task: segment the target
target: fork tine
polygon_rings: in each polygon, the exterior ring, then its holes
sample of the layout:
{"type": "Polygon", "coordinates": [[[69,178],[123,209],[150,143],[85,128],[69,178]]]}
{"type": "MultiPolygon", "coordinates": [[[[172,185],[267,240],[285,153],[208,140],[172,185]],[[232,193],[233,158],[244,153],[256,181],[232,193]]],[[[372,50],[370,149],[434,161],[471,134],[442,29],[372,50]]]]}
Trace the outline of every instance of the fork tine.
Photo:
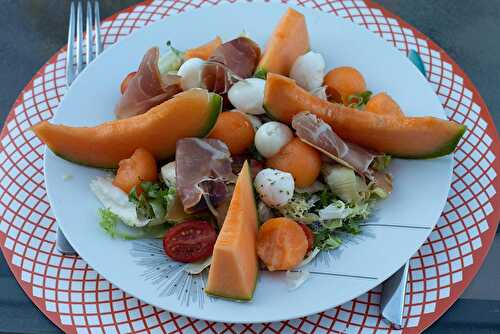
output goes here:
{"type": "Polygon", "coordinates": [[[94,2],[94,8],[95,14],[94,12],[95,28],[95,44],[96,56],[100,54],[102,52],[103,48],[101,38],[100,26],[101,28],[100,17],[99,2],[100,1],[96,0],[94,2]]]}
{"type": "Polygon", "coordinates": [[[66,59],[66,83],[68,87],[72,83],[74,76],[73,60],[74,44],[75,22],[75,11],[74,4],[75,3],[71,2],[70,7],[70,12],[68,32],[67,52],[66,59]]]}
{"type": "Polygon", "coordinates": [[[92,48],[93,40],[93,16],[92,5],[91,0],[87,0],[86,33],[86,62],[87,66],[93,59],[93,46],[92,48]]]}
{"type": "Polygon", "coordinates": [[[76,53],[77,51],[76,58],[77,66],[76,70],[76,74],[79,74],[80,72],[83,68],[83,13],[82,4],[81,0],[78,0],[77,13],[77,21],[76,30],[77,36],[76,53]]]}

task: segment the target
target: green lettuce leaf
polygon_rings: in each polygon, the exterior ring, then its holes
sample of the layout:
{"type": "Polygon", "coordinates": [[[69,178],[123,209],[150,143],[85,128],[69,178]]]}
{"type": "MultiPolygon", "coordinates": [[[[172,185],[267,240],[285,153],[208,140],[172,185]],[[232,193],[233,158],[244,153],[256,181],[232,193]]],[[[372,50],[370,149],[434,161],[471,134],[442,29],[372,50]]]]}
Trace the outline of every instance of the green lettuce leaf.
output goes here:
{"type": "Polygon", "coordinates": [[[168,41],[167,46],[169,50],[163,55],[161,55],[158,61],[158,68],[161,75],[163,75],[171,73],[175,74],[182,64],[184,59],[184,52],[177,49],[172,46],[170,41],[168,41]]]}
{"type": "Polygon", "coordinates": [[[378,171],[384,171],[387,169],[391,162],[392,158],[390,155],[385,154],[380,156],[375,157],[375,158],[372,164],[372,168],[378,171]]]}
{"type": "Polygon", "coordinates": [[[140,185],[143,191],[140,195],[137,194],[135,186],[129,194],[129,201],[135,205],[138,218],[142,220],[151,220],[150,225],[162,224],[165,220],[166,214],[170,205],[174,199],[176,193],[175,188],[171,187],[172,188],[167,187],[165,183],[161,182],[157,182],[144,181],[140,185]]]}
{"type": "Polygon", "coordinates": [[[101,208],[98,212],[100,219],[99,224],[104,231],[112,238],[118,238],[128,240],[133,240],[147,238],[163,238],[166,231],[170,226],[167,224],[153,226],[147,225],[149,226],[135,228],[126,225],[121,221],[119,217],[110,210],[101,208]]]}
{"type": "Polygon", "coordinates": [[[308,194],[304,194],[294,193],[293,197],[287,204],[283,206],[278,208],[278,210],[283,216],[302,222],[307,223],[311,223],[315,221],[319,220],[319,216],[315,213],[310,212],[314,207],[315,203],[308,194]]]}
{"type": "Polygon", "coordinates": [[[368,102],[373,92],[369,91],[364,91],[364,92],[357,94],[350,95],[348,98],[348,106],[351,108],[359,109],[361,110],[368,102]]]}

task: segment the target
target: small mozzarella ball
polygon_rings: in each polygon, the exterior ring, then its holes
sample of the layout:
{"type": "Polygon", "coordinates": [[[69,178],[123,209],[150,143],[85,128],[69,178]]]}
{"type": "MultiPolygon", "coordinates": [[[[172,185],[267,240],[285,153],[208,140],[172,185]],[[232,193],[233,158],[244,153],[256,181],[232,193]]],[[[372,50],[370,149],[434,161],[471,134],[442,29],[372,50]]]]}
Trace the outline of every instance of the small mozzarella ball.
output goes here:
{"type": "Polygon", "coordinates": [[[199,58],[190,58],[182,64],[177,72],[177,75],[181,76],[181,87],[184,91],[193,88],[202,88],[202,76],[201,78],[203,68],[205,61],[199,58]]]}
{"type": "Polygon", "coordinates": [[[175,187],[176,183],[176,165],[175,161],[173,161],[168,163],[161,168],[161,175],[164,182],[168,187],[175,187]]]}
{"type": "Polygon", "coordinates": [[[321,86],[323,82],[325,67],[325,62],[323,57],[321,54],[311,51],[297,58],[292,67],[290,73],[290,77],[296,81],[298,85],[305,89],[309,91],[315,90],[321,86]]]}
{"type": "Polygon", "coordinates": [[[279,207],[285,205],[292,198],[294,191],[294,183],[293,176],[289,173],[283,172],[279,170],[267,168],[259,172],[256,176],[254,181],[254,185],[262,201],[270,207],[279,207]]]}
{"type": "Polygon", "coordinates": [[[265,113],[263,106],[264,93],[265,87],[265,80],[257,78],[251,78],[239,81],[230,88],[228,92],[228,96],[229,100],[234,107],[243,112],[256,115],[265,113]]]}
{"type": "Polygon", "coordinates": [[[253,115],[247,114],[243,112],[236,109],[230,111],[233,112],[237,112],[243,114],[246,118],[252,125],[254,129],[255,133],[262,124],[262,121],[257,117],[253,115]]]}
{"type": "Polygon", "coordinates": [[[256,148],[260,154],[266,158],[269,158],[278,153],[281,149],[285,145],[292,140],[293,134],[289,127],[282,123],[273,121],[262,124],[264,125],[260,126],[255,135],[254,143],[256,148]]]}

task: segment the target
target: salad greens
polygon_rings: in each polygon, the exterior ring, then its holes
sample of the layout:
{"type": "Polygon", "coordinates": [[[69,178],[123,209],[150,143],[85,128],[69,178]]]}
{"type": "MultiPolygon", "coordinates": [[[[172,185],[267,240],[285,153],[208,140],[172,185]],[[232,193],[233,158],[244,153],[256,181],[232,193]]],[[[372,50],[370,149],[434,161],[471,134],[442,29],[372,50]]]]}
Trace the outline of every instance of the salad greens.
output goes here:
{"type": "Polygon", "coordinates": [[[359,201],[361,197],[361,193],[365,191],[366,185],[359,176],[356,175],[353,169],[338,164],[334,165],[325,164],[322,168],[322,173],[327,184],[337,197],[346,202],[355,202],[359,201]]]}
{"type": "Polygon", "coordinates": [[[312,223],[318,220],[319,216],[315,213],[312,210],[314,206],[314,202],[311,195],[307,193],[295,193],[289,202],[285,205],[278,208],[278,211],[284,216],[298,221],[304,223],[312,223]]]}
{"type": "Polygon", "coordinates": [[[364,92],[357,94],[350,95],[348,98],[348,105],[350,108],[363,109],[363,107],[367,104],[369,100],[372,95],[372,91],[364,91],[364,92]]]}
{"type": "Polygon", "coordinates": [[[139,195],[135,188],[128,194],[128,202],[136,213],[136,220],[142,224],[132,225],[121,216],[119,216],[117,211],[113,212],[113,210],[117,210],[118,206],[112,204],[115,202],[109,202],[110,206],[99,210],[100,219],[99,224],[103,230],[113,238],[131,239],[148,238],[161,238],[169,226],[166,217],[169,208],[173,202],[176,194],[175,187],[168,188],[164,182],[151,182],[147,181],[141,183],[140,186],[143,191],[139,195]]]}
{"type": "Polygon", "coordinates": [[[170,226],[169,224],[155,225],[147,225],[143,227],[131,227],[124,224],[119,217],[110,210],[101,208],[98,212],[100,219],[99,224],[104,231],[112,238],[119,238],[127,240],[132,240],[144,238],[162,238],[165,232],[170,226]]]}
{"type": "MultiPolygon", "coordinates": [[[[361,222],[368,217],[371,212],[373,201],[367,201],[354,204],[349,204],[345,206],[343,218],[337,218],[320,221],[312,226],[315,236],[315,247],[324,250],[330,250],[339,247],[342,243],[342,233],[348,233],[346,234],[356,235],[361,232],[360,225],[361,222]]],[[[336,205],[342,201],[337,201],[332,205],[336,205]]]]}
{"type": "Polygon", "coordinates": [[[375,157],[375,158],[372,164],[372,168],[378,171],[385,171],[390,164],[392,157],[389,155],[385,154],[375,157]]]}
{"type": "Polygon", "coordinates": [[[370,215],[373,205],[377,198],[384,198],[383,189],[367,184],[360,178],[353,183],[350,191],[356,192],[357,196],[348,200],[340,197],[344,189],[336,187],[325,188],[322,190],[317,188],[310,192],[295,192],[291,200],[284,206],[277,209],[283,216],[290,218],[309,225],[313,231],[315,238],[314,247],[321,250],[331,250],[339,247],[342,243],[342,237],[346,234],[355,235],[361,233],[360,223],[370,215]]]}
{"type": "Polygon", "coordinates": [[[139,196],[137,193],[136,188],[133,188],[129,194],[129,201],[135,205],[138,218],[143,219],[154,220],[149,224],[161,223],[163,222],[171,202],[175,199],[176,191],[174,187],[168,188],[164,182],[157,182],[143,181],[140,185],[142,192],[139,196]]]}
{"type": "Polygon", "coordinates": [[[172,46],[170,41],[168,41],[167,44],[168,51],[163,55],[161,55],[158,61],[158,67],[159,71],[162,75],[171,73],[175,75],[182,64],[184,57],[184,53],[177,49],[172,46]]]}

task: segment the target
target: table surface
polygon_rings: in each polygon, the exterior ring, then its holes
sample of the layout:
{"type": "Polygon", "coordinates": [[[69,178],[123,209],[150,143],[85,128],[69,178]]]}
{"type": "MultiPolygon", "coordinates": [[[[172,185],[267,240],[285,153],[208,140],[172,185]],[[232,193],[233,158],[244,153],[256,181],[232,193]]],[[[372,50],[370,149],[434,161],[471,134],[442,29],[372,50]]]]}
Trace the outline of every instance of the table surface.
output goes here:
{"type": "MultiPolygon", "coordinates": [[[[500,46],[491,36],[500,36],[500,0],[439,0],[402,1],[398,0],[378,0],[378,2],[434,40],[465,70],[489,106],[496,126],[500,127],[500,95],[498,91],[498,79],[500,75],[500,46]]],[[[0,9],[0,105],[0,124],[2,124],[18,94],[47,59],[66,43],[67,33],[68,1],[54,0],[3,0],[0,9]]],[[[500,333],[500,268],[497,264],[500,259],[500,238],[497,237],[479,273],[463,295],[442,318],[437,321],[426,333],[454,334],[465,333],[500,333]]],[[[9,270],[4,258],[0,255],[0,333],[58,333],[62,332],[42,314],[24,293],[9,270]]],[[[106,17],[121,9],[137,2],[132,0],[101,1],[101,16],[106,17]]]]}

